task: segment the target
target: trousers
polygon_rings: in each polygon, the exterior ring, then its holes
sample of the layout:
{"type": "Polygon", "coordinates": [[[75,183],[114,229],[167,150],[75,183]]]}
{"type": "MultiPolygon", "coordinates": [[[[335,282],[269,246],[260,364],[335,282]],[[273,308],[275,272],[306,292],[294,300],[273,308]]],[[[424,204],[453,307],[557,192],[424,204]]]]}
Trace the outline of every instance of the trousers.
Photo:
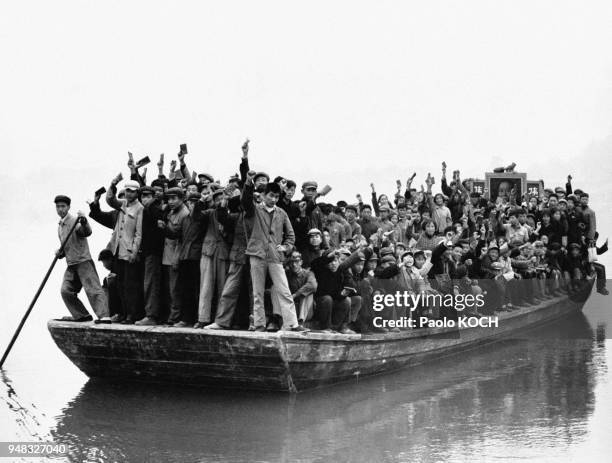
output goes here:
{"type": "Polygon", "coordinates": [[[122,315],[132,320],[138,320],[142,318],[143,312],[142,299],[143,301],[142,267],[139,262],[132,263],[119,259],[115,259],[115,272],[117,276],[117,286],[122,308],[122,315]]]}
{"type": "Polygon", "coordinates": [[[61,289],[61,295],[64,302],[74,319],[80,319],[89,316],[88,312],[81,301],[78,297],[79,291],[83,288],[91,306],[97,316],[101,318],[109,316],[109,307],[105,292],[102,287],[93,261],[90,260],[80,263],[68,266],[64,274],[61,289]]]}
{"type": "Polygon", "coordinates": [[[161,296],[162,278],[162,263],[161,256],[155,255],[147,255],[144,259],[144,308],[146,316],[156,320],[160,320],[162,300],[161,296]]]}
{"type": "Polygon", "coordinates": [[[198,321],[204,323],[209,323],[214,319],[213,302],[216,296],[217,303],[220,300],[225,283],[227,274],[227,261],[213,256],[208,256],[202,255],[200,262],[200,291],[198,309],[198,321]]]}
{"type": "Polygon", "coordinates": [[[288,284],[284,268],[281,263],[268,262],[264,259],[250,255],[250,270],[253,289],[253,318],[255,327],[266,327],[266,322],[264,300],[266,277],[269,274],[273,284],[275,297],[278,305],[277,309],[283,320],[283,329],[294,327],[298,325],[295,306],[288,284]]]}
{"type": "Polygon", "coordinates": [[[200,263],[196,260],[186,260],[179,263],[178,276],[178,291],[179,297],[180,319],[185,322],[190,324],[194,323],[198,313],[198,303],[200,287],[200,263]]]}
{"type": "Polygon", "coordinates": [[[164,312],[162,315],[162,321],[164,317],[170,323],[175,323],[180,321],[180,301],[178,287],[178,266],[168,265],[162,265],[162,281],[164,305],[164,312]]]}

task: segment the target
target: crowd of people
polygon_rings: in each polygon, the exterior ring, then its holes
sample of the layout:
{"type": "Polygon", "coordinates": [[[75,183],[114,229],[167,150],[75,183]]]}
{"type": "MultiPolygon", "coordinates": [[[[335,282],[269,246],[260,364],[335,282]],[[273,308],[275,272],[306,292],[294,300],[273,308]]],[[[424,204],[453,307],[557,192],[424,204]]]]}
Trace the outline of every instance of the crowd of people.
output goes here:
{"type": "Polygon", "coordinates": [[[398,179],[394,196],[379,194],[371,183],[371,205],[358,194],[355,201],[324,202],[331,188],[310,180],[298,184],[293,180],[250,169],[248,140],[243,144],[239,173],[222,182],[209,173],[193,173],[186,166],[187,148],[183,144],[176,160],[171,161],[168,176],[164,170],[164,156],[159,157],[157,177],[148,185],[141,165],[129,157],[130,180],[123,181],[121,174],[95,193],[88,217],[113,231],[108,245],[97,257],[109,272],[101,284],[86,241],[92,230],[85,214],[70,215],[70,197],[61,195],[54,198],[60,221],[59,238],[67,243],[57,257],[66,257],[68,265],[60,292],[71,314],[66,320],[93,321],[77,294],[84,288],[99,323],[115,323],[199,328],[213,330],[233,329],[306,331],[313,329],[344,334],[397,331],[371,322],[377,314],[389,320],[400,316],[455,319],[460,316],[481,316],[536,305],[547,299],[578,291],[583,280],[597,278],[597,290],[606,295],[605,270],[596,257],[607,250],[607,241],[597,248],[596,214],[589,206],[589,193],[572,187],[570,175],[565,185],[531,196],[512,189],[501,192],[493,201],[473,191],[473,182],[454,170],[451,182],[446,177],[446,163],[442,163],[441,191],[434,193],[435,178],[429,174],[420,189],[413,187],[414,174],[403,187],[398,179]],[[401,292],[413,294],[481,294],[486,304],[461,311],[443,306],[423,306],[408,310],[390,306],[376,313],[372,305],[376,296],[401,292]],[[103,196],[110,210],[100,207],[103,196]]]}

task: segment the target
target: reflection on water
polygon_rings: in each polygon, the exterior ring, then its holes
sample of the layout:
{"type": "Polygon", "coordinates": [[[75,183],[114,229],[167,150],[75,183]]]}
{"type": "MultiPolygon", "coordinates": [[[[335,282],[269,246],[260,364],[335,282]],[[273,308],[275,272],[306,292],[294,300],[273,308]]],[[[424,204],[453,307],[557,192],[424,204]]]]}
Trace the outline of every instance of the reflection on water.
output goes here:
{"type": "Polygon", "coordinates": [[[382,377],[292,396],[278,394],[207,391],[168,386],[122,385],[90,380],[64,410],[52,432],[54,440],[70,444],[74,461],[106,459],[118,461],[292,461],[302,458],[306,461],[424,461],[455,460],[487,461],[502,456],[537,458],[561,451],[584,437],[595,403],[596,372],[605,367],[603,327],[597,327],[597,336],[581,313],[532,334],[528,339],[514,340],[382,377]]]}

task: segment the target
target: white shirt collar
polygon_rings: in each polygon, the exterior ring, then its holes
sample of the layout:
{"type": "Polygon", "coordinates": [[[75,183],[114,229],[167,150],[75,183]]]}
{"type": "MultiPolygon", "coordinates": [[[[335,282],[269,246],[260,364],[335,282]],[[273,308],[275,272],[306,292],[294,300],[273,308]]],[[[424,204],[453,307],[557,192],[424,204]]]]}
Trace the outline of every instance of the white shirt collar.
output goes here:
{"type": "Polygon", "coordinates": [[[59,224],[61,226],[63,226],[70,216],[70,215],[68,212],[64,217],[60,219],[59,224]]]}

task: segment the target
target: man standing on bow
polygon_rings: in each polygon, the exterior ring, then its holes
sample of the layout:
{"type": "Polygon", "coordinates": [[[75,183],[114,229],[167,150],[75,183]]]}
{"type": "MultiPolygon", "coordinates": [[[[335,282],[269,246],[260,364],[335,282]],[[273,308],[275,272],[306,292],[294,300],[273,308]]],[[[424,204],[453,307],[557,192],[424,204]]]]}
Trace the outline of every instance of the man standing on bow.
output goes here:
{"type": "Polygon", "coordinates": [[[64,274],[61,290],[62,298],[72,316],[62,318],[66,321],[85,322],[93,319],[77,296],[79,292],[83,288],[94,311],[99,318],[95,323],[111,323],[106,295],[100,283],[96,269],[90,254],[87,238],[93,232],[84,214],[79,211],[77,218],[69,213],[71,202],[69,197],[59,194],[55,199],[56,211],[60,218],[58,233],[60,244],[68,237],[62,252],[57,251],[58,258],[66,258],[67,268],[64,274]],[[68,238],[70,231],[77,221],[74,231],[68,238]]]}

